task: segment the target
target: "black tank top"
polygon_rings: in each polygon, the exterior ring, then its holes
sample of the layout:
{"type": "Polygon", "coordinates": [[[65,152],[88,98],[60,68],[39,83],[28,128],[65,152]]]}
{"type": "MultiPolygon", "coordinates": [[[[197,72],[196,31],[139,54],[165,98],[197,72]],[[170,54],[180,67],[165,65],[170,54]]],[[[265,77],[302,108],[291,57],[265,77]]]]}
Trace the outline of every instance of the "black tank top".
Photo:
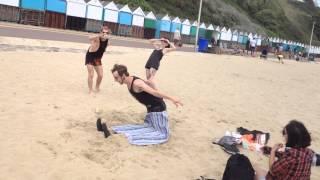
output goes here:
{"type": "Polygon", "coordinates": [[[156,62],[161,60],[163,56],[163,52],[162,49],[156,50],[157,49],[153,50],[152,54],[150,56],[148,61],[151,61],[156,62]]]}
{"type": "Polygon", "coordinates": [[[135,80],[140,78],[133,76],[133,78],[130,89],[129,90],[130,94],[137,100],[141,103],[145,105],[147,109],[148,112],[161,112],[166,110],[166,105],[162,98],[159,98],[152,95],[148,93],[143,91],[139,93],[134,92],[132,87],[135,80]]]}
{"type": "Polygon", "coordinates": [[[91,61],[97,59],[101,59],[108,45],[108,38],[106,41],[102,41],[100,38],[100,42],[98,50],[94,52],[89,52],[89,48],[86,55],[86,61],[91,61]]]}

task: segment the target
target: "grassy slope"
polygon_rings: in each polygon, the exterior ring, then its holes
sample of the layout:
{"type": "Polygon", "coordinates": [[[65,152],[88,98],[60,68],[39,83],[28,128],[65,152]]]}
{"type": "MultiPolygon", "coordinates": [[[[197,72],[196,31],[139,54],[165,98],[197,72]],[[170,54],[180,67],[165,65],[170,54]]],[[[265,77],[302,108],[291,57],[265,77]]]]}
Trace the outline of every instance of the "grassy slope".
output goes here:
{"type": "MultiPolygon", "coordinates": [[[[314,11],[309,4],[292,3],[291,0],[267,0],[266,8],[270,9],[268,13],[273,15],[269,17],[275,17],[267,19],[267,26],[264,19],[265,15],[261,15],[262,18],[255,17],[256,15],[251,14],[245,9],[238,4],[243,2],[242,1],[232,0],[204,0],[202,16],[202,21],[214,24],[215,25],[225,26],[242,30],[244,31],[257,32],[261,34],[267,34],[271,36],[279,36],[283,38],[294,40],[299,40],[306,43],[309,39],[311,26],[310,14],[314,11]]],[[[160,13],[164,14],[167,13],[172,16],[177,16],[181,18],[188,18],[192,20],[196,20],[199,6],[199,0],[115,0],[116,3],[128,4],[132,7],[141,6],[144,10],[148,11],[150,10],[156,13],[160,13]]]]}

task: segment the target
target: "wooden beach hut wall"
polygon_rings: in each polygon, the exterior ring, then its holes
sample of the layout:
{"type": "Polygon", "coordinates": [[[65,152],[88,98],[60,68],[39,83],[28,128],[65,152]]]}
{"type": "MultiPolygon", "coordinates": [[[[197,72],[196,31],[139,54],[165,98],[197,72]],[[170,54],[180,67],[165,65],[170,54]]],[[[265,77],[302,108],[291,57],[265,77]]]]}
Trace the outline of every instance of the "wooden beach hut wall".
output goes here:
{"type": "Polygon", "coordinates": [[[150,39],[155,38],[156,32],[156,24],[157,20],[153,12],[147,12],[144,20],[144,38],[146,39],[150,39]]]}
{"type": "Polygon", "coordinates": [[[212,39],[214,28],[212,24],[210,24],[207,28],[205,38],[209,40],[210,41],[212,39]]]}
{"type": "Polygon", "coordinates": [[[230,41],[231,39],[229,33],[228,35],[228,31],[224,26],[221,30],[221,36],[220,40],[223,41],[230,41]]]}
{"type": "Polygon", "coordinates": [[[206,27],[205,23],[201,23],[200,27],[199,28],[199,35],[198,33],[199,38],[207,38],[205,37],[206,35],[206,31],[207,27],[206,27]]]}
{"type": "Polygon", "coordinates": [[[138,38],[143,38],[144,36],[144,23],[145,15],[142,9],[140,8],[142,7],[138,7],[138,8],[134,10],[132,14],[133,14],[132,23],[132,36],[138,38]]]}
{"type": "Polygon", "coordinates": [[[234,30],[232,33],[232,41],[234,42],[238,42],[239,34],[237,30],[234,30]]]}
{"type": "Polygon", "coordinates": [[[191,24],[189,20],[187,19],[186,19],[182,21],[181,35],[181,39],[183,43],[190,43],[190,38],[191,24]]]}
{"type": "Polygon", "coordinates": [[[108,26],[108,27],[112,32],[112,34],[116,34],[118,33],[118,29],[119,25],[118,22],[119,16],[118,18],[119,12],[119,10],[115,3],[112,1],[110,2],[103,2],[105,3],[103,17],[104,15],[103,22],[104,20],[103,24],[104,26],[108,26]]]}
{"type": "Polygon", "coordinates": [[[243,43],[244,33],[243,32],[239,32],[238,37],[238,41],[237,42],[241,44],[245,44],[243,43]]]}
{"type": "Polygon", "coordinates": [[[132,34],[132,12],[128,5],[122,6],[123,5],[118,5],[119,11],[119,17],[118,21],[119,25],[118,31],[118,35],[123,36],[131,36],[132,34]]]}
{"type": "Polygon", "coordinates": [[[232,41],[232,32],[230,28],[227,30],[227,41],[232,41]]]}
{"type": "Polygon", "coordinates": [[[69,29],[83,31],[85,30],[86,22],[87,21],[86,16],[86,8],[87,6],[85,1],[83,0],[67,0],[67,11],[66,13],[67,17],[66,24],[66,28],[69,29]]]}
{"type": "Polygon", "coordinates": [[[0,0],[0,21],[18,22],[19,20],[20,10],[19,6],[20,2],[20,0],[0,0]]]}
{"type": "Polygon", "coordinates": [[[45,6],[46,5],[45,0],[21,0],[20,3],[20,9],[21,7],[20,14],[20,21],[18,21],[22,24],[27,24],[39,26],[43,26],[44,24],[45,6]]]}
{"type": "Polygon", "coordinates": [[[259,35],[258,34],[254,34],[253,37],[254,38],[256,42],[256,46],[257,46],[261,46],[261,43],[261,39],[260,38],[260,42],[259,41],[259,35]],[[259,44],[257,43],[260,43],[260,44],[260,45],[259,44]]]}
{"type": "Polygon", "coordinates": [[[217,26],[214,31],[213,34],[217,43],[218,39],[219,41],[221,37],[221,31],[219,26],[217,26]]]}
{"type": "Polygon", "coordinates": [[[170,32],[171,34],[170,39],[173,40],[175,31],[178,30],[180,33],[181,35],[181,28],[182,24],[180,19],[179,17],[175,17],[171,22],[170,32]]]}
{"type": "Polygon", "coordinates": [[[269,39],[270,43],[271,41],[271,47],[275,47],[276,39],[277,38],[272,37],[270,38],[269,39]]]}
{"type": "Polygon", "coordinates": [[[190,42],[191,44],[195,43],[195,40],[197,29],[198,24],[197,21],[194,21],[191,27],[190,32],[190,42]]]}
{"type": "Polygon", "coordinates": [[[45,17],[44,26],[49,27],[63,29],[65,28],[66,16],[66,4],[67,4],[65,0],[46,0],[45,17]]]}
{"type": "Polygon", "coordinates": [[[244,32],[243,38],[243,42],[241,43],[246,44],[247,44],[248,39],[249,41],[248,33],[246,32],[244,32]]]}
{"type": "Polygon", "coordinates": [[[257,46],[261,46],[262,44],[262,36],[261,35],[257,35],[257,46]]]}
{"type": "Polygon", "coordinates": [[[87,3],[86,17],[87,21],[86,22],[86,26],[85,30],[89,32],[100,32],[103,24],[102,18],[103,20],[103,6],[99,0],[92,0],[87,3]]]}
{"type": "Polygon", "coordinates": [[[157,15],[157,32],[156,36],[159,38],[165,38],[170,39],[170,31],[171,23],[171,19],[168,14],[164,16],[160,15],[157,15]]]}

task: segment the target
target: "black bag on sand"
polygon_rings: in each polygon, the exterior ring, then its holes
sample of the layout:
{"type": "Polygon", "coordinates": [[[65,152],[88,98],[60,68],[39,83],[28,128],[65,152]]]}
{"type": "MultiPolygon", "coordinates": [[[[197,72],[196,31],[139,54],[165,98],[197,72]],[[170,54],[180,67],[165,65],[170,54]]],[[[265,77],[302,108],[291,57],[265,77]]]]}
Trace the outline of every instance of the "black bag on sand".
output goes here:
{"type": "Polygon", "coordinates": [[[228,159],[225,170],[223,176],[222,180],[254,180],[255,172],[250,161],[245,155],[240,154],[236,154],[234,155],[233,155],[228,159]]]}

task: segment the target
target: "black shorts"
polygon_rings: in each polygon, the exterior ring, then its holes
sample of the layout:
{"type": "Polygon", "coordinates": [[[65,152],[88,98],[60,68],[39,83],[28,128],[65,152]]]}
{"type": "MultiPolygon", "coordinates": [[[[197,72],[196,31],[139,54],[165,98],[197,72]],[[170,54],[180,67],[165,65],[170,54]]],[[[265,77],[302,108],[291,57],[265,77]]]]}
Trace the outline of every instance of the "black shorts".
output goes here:
{"type": "Polygon", "coordinates": [[[160,61],[152,60],[148,60],[145,66],[146,69],[154,68],[154,69],[158,70],[160,65],[160,61]]]}
{"type": "Polygon", "coordinates": [[[167,104],[163,103],[161,105],[149,107],[149,109],[147,106],[147,111],[148,113],[153,112],[161,112],[166,111],[166,105],[167,104]]]}
{"type": "Polygon", "coordinates": [[[100,59],[98,58],[96,59],[90,60],[86,60],[85,65],[89,65],[87,64],[91,65],[96,66],[101,66],[102,65],[101,58],[100,59]]]}

